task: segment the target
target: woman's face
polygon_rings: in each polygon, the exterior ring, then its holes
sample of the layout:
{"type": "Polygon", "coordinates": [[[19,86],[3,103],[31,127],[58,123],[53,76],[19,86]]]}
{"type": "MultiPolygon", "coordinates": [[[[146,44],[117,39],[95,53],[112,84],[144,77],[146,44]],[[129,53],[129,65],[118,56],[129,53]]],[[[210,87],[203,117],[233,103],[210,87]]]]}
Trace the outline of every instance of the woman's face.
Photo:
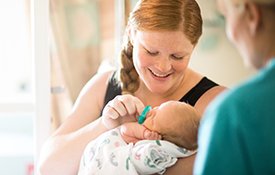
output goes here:
{"type": "Polygon", "coordinates": [[[183,80],[185,72],[187,68],[189,61],[190,57],[194,47],[191,43],[185,36],[182,32],[178,31],[168,32],[169,31],[157,32],[153,32],[137,31],[131,35],[133,47],[133,60],[135,68],[140,76],[141,82],[140,87],[143,88],[145,87],[154,93],[163,94],[167,93],[167,94],[171,93],[180,86],[183,80]]]}

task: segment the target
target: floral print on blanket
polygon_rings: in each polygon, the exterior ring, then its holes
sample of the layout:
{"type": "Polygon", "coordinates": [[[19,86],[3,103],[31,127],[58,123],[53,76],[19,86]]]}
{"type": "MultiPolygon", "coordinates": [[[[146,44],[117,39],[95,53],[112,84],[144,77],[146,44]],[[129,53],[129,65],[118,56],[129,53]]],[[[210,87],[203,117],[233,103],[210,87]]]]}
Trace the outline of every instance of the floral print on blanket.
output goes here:
{"type": "Polygon", "coordinates": [[[78,175],[98,175],[113,174],[124,175],[152,174],[156,173],[163,174],[167,168],[175,164],[178,158],[183,157],[191,156],[194,152],[179,147],[174,144],[167,141],[161,140],[153,141],[155,140],[144,140],[137,142],[134,146],[132,143],[128,144],[123,140],[118,129],[116,128],[105,133],[100,136],[96,139],[90,142],[86,147],[83,153],[80,164],[78,175]]]}

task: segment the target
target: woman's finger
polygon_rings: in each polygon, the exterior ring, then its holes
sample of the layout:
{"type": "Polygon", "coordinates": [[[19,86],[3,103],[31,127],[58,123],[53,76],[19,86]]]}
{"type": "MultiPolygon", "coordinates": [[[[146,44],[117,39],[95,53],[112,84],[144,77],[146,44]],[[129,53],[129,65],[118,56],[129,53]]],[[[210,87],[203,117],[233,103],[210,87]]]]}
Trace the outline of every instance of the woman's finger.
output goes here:
{"type": "Polygon", "coordinates": [[[130,95],[125,95],[124,101],[126,105],[125,105],[129,114],[132,115],[137,114],[141,114],[144,108],[144,105],[142,101],[138,98],[134,96],[130,95]]]}
{"type": "Polygon", "coordinates": [[[145,106],[144,106],[143,102],[139,99],[138,98],[134,98],[135,108],[137,114],[140,115],[142,112],[145,106]]]}
{"type": "Polygon", "coordinates": [[[119,113],[111,106],[107,104],[104,108],[103,111],[103,116],[108,117],[112,119],[117,119],[119,117],[119,113]]]}
{"type": "Polygon", "coordinates": [[[112,107],[114,111],[115,110],[118,114],[119,116],[123,116],[127,115],[127,110],[122,101],[120,100],[122,100],[120,96],[118,96],[116,97],[108,103],[108,106],[112,107]]]}
{"type": "Polygon", "coordinates": [[[126,110],[128,115],[132,115],[136,113],[135,100],[134,101],[135,97],[131,95],[124,95],[119,97],[118,97],[120,101],[124,106],[126,110]]]}
{"type": "MultiPolygon", "coordinates": [[[[120,101],[124,108],[122,108],[126,110],[122,112],[126,112],[129,116],[133,116],[138,113],[139,114],[141,113],[144,107],[144,105],[138,98],[128,94],[126,95],[117,96],[117,100],[120,101]]],[[[124,115],[123,115],[121,116],[126,116],[124,115]]]]}

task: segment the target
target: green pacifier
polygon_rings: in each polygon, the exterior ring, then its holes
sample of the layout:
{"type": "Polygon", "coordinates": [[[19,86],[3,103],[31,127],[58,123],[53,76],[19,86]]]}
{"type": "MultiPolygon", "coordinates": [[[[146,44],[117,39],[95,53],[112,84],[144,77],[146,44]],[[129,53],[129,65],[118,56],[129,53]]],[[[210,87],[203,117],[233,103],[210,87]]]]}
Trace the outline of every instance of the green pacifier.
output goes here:
{"type": "Polygon", "coordinates": [[[147,113],[151,110],[151,105],[150,107],[149,105],[145,107],[141,115],[139,116],[138,121],[139,124],[143,124],[146,118],[147,113]]]}

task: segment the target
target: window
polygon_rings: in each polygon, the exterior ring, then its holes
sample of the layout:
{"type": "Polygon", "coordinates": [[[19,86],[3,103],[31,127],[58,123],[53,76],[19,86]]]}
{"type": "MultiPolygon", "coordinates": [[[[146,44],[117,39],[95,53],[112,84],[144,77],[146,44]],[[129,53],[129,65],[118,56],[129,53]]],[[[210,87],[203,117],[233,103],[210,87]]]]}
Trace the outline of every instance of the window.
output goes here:
{"type": "Polygon", "coordinates": [[[29,14],[27,6],[26,1],[18,0],[11,0],[7,1],[3,1],[1,4],[0,17],[1,25],[0,32],[0,72],[1,70],[0,77],[1,84],[0,91],[0,103],[29,103],[33,102],[32,83],[32,62],[30,44],[30,25],[29,14]]]}
{"type": "Polygon", "coordinates": [[[33,69],[31,53],[30,16],[29,0],[9,0],[7,1],[2,1],[0,8],[0,19],[1,23],[0,32],[0,80],[1,84],[0,89],[0,138],[1,142],[0,147],[0,170],[1,174],[18,175],[29,175],[33,173],[33,126],[34,106],[33,69]]]}

